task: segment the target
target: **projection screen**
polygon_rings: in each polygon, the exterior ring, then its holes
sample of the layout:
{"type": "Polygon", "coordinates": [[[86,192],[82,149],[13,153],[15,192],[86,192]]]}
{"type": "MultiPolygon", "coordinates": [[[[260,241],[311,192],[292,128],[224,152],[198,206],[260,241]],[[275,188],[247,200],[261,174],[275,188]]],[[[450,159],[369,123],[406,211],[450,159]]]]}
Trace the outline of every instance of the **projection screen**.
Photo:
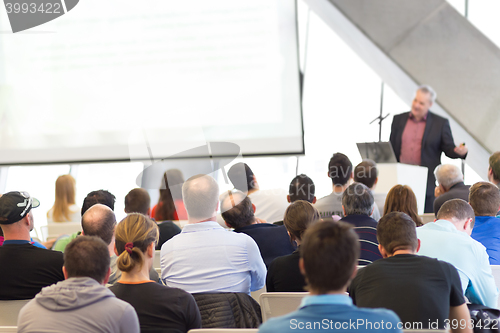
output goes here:
{"type": "Polygon", "coordinates": [[[244,155],[300,154],[304,152],[297,37],[296,4],[294,0],[152,0],[142,1],[120,0],[83,0],[70,11],[55,20],[22,32],[11,33],[6,11],[0,10],[0,146],[0,164],[46,163],[154,159],[162,159],[213,141],[236,143],[244,155]]]}

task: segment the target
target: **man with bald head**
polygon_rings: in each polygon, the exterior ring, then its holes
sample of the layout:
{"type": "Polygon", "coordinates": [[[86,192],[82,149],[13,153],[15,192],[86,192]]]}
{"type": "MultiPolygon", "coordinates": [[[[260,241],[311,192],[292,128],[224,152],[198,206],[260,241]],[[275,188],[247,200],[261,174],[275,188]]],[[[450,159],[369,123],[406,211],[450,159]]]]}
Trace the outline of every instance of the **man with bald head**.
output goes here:
{"type": "Polygon", "coordinates": [[[116,218],[114,212],[109,207],[102,204],[95,204],[88,209],[82,217],[81,223],[82,225],[82,234],[88,236],[96,236],[102,239],[108,246],[110,257],[114,256],[114,233],[116,225],[116,218]]]}
{"type": "Polygon", "coordinates": [[[216,214],[219,203],[219,188],[215,179],[207,175],[197,175],[190,178],[182,186],[183,199],[188,216],[188,224],[183,228],[182,232],[166,242],[161,249],[161,266],[162,278],[168,286],[183,289],[190,293],[196,293],[239,292],[248,294],[263,287],[265,283],[266,269],[258,247],[254,240],[246,234],[229,232],[222,227],[216,221],[216,214]]]}

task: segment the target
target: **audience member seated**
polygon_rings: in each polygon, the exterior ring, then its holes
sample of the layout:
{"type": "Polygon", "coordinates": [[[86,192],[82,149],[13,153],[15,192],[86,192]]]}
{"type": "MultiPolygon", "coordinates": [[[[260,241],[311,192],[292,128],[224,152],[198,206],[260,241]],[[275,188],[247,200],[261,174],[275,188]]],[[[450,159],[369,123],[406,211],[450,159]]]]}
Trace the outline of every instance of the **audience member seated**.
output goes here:
{"type": "Polygon", "coordinates": [[[115,236],[115,252],[118,256],[117,265],[122,273],[120,280],[113,285],[110,289],[117,297],[131,304],[138,314],[141,332],[167,332],[186,332],[191,329],[201,328],[201,317],[195,300],[190,294],[180,289],[167,287],[149,280],[149,272],[152,268],[155,251],[155,243],[158,239],[158,229],[155,222],[146,216],[138,213],[131,213],[117,225],[115,236]]]}
{"type": "Polygon", "coordinates": [[[47,223],[58,222],[80,222],[80,208],[75,203],[75,189],[76,183],[74,178],[69,174],[65,175],[62,175],[57,178],[55,185],[55,201],[53,206],[47,213],[47,223]]]}
{"type": "Polygon", "coordinates": [[[490,156],[489,161],[488,176],[488,180],[500,188],[500,151],[497,151],[490,156]]]}
{"type": "Polygon", "coordinates": [[[449,164],[445,164],[437,166],[434,172],[437,181],[439,185],[435,188],[435,196],[436,198],[433,205],[434,209],[434,214],[436,215],[443,203],[451,199],[460,199],[468,201],[470,186],[463,183],[463,174],[457,166],[449,164]]]}
{"type": "Polygon", "coordinates": [[[290,241],[297,244],[297,249],[291,254],[285,256],[279,257],[272,261],[269,267],[266,278],[266,292],[304,292],[306,284],[304,277],[301,273],[299,267],[299,262],[300,256],[299,251],[303,234],[309,226],[319,220],[319,213],[309,202],[302,200],[296,200],[290,204],[285,212],[284,223],[290,237],[290,241]]]}
{"type": "Polygon", "coordinates": [[[462,199],[453,199],[444,203],[438,213],[436,222],[429,223],[417,229],[417,235],[421,242],[419,254],[445,261],[453,265],[458,270],[461,281],[463,291],[470,302],[474,304],[478,304],[493,308],[497,308],[498,291],[492,273],[486,248],[480,243],[470,237],[474,224],[475,219],[472,207],[462,199]]]}
{"type": "Polygon", "coordinates": [[[342,195],[346,188],[348,187],[353,176],[353,167],[351,162],[347,156],[341,153],[335,153],[329,161],[328,170],[328,176],[332,182],[333,190],[331,194],[320,199],[314,204],[319,213],[322,218],[330,218],[335,215],[343,217],[342,204],[342,195]]]}
{"type": "Polygon", "coordinates": [[[373,212],[371,216],[374,220],[378,221],[381,216],[380,212],[383,210],[387,193],[375,193],[374,191],[378,182],[378,170],[376,164],[373,160],[367,159],[359,163],[354,169],[353,181],[363,184],[369,188],[374,199],[374,207],[373,212]]]}
{"type": "Polygon", "coordinates": [[[64,265],[63,269],[65,280],[42,290],[37,296],[21,309],[18,320],[18,332],[26,333],[43,332],[65,333],[70,332],[78,333],[97,332],[124,333],[139,333],[139,323],[137,315],[131,305],[115,297],[111,291],[104,287],[110,274],[109,264],[110,264],[107,246],[99,237],[78,237],[69,244],[64,254],[64,265]]]}
{"type": "Polygon", "coordinates": [[[207,175],[199,175],[189,178],[182,187],[184,202],[188,215],[188,224],[183,228],[182,232],[165,243],[161,249],[161,266],[162,278],[168,286],[183,289],[189,293],[216,292],[235,292],[248,293],[262,288],[265,282],[266,268],[257,245],[251,237],[245,234],[229,232],[220,226],[216,221],[216,214],[219,202],[219,188],[216,180],[207,175]]]}
{"type": "Polygon", "coordinates": [[[495,216],[500,208],[500,192],[496,186],[487,182],[478,182],[471,187],[470,192],[469,201],[474,211],[475,217],[475,222],[471,237],[486,247],[486,250],[489,256],[489,261],[491,265],[500,265],[500,218],[495,216]]]}
{"type": "Polygon", "coordinates": [[[255,216],[256,216],[270,223],[283,220],[283,216],[288,204],[286,197],[287,194],[285,190],[281,189],[275,189],[261,190],[256,177],[250,167],[245,163],[235,163],[228,171],[228,176],[235,189],[247,194],[255,206],[255,216]]]}
{"type": "MultiPolygon", "coordinates": [[[[140,213],[149,216],[150,210],[150,197],[148,192],[144,189],[140,188],[137,188],[132,190],[126,195],[125,200],[125,211],[127,214],[132,213],[140,213]]],[[[175,224],[171,221],[164,221],[157,224],[159,231],[159,240],[156,245],[156,250],[160,250],[162,245],[168,240],[181,232],[181,229],[175,224]]]]}
{"type": "Polygon", "coordinates": [[[381,258],[382,258],[378,248],[377,231],[377,221],[370,217],[374,206],[374,200],[369,188],[363,184],[354,182],[344,192],[342,198],[342,208],[345,217],[340,220],[341,221],[350,223],[353,227],[359,238],[361,249],[358,265],[362,266],[367,265],[381,258]]]}
{"type": "Polygon", "coordinates": [[[157,221],[187,220],[187,214],[184,206],[181,187],[184,182],[184,177],[181,171],[177,169],[169,169],[164,173],[160,190],[160,195],[158,203],[152,208],[151,216],[157,221]]]}
{"type": "Polygon", "coordinates": [[[286,227],[268,223],[261,223],[254,215],[255,207],[248,196],[239,191],[224,193],[221,197],[221,206],[222,216],[228,227],[233,228],[235,232],[247,234],[255,241],[259,248],[263,260],[267,268],[274,259],[278,257],[290,254],[295,250],[290,241],[286,227]]]}
{"type": "Polygon", "coordinates": [[[62,272],[63,257],[61,253],[33,246],[30,236],[30,232],[33,228],[34,224],[32,209],[38,207],[40,203],[37,199],[33,198],[26,192],[8,192],[0,197],[0,223],[4,236],[4,242],[0,249],[0,266],[2,270],[0,277],[0,300],[31,299],[43,288],[64,279],[62,272]]]}
{"type": "Polygon", "coordinates": [[[298,310],[281,317],[271,318],[259,328],[259,332],[265,333],[305,331],[310,332],[319,332],[339,330],[354,332],[402,332],[398,318],[394,312],[386,309],[367,309],[357,308],[346,293],[347,287],[356,274],[358,257],[360,251],[358,237],[348,223],[326,221],[312,226],[305,233],[300,251],[300,268],[308,283],[308,288],[311,295],[304,298],[298,310]],[[378,324],[377,330],[367,323],[378,324]]]}
{"type": "Polygon", "coordinates": [[[401,212],[405,213],[411,217],[417,227],[423,226],[422,219],[418,216],[417,200],[415,195],[413,191],[410,186],[404,185],[394,185],[388,193],[386,199],[383,212],[383,216],[388,214],[392,212],[401,212]]]}
{"type": "MultiPolygon", "coordinates": [[[[315,191],[315,187],[314,183],[311,178],[304,174],[301,174],[293,178],[289,186],[289,192],[287,196],[287,200],[290,204],[298,200],[303,200],[313,204],[316,202],[315,191]]],[[[283,221],[277,221],[272,223],[278,225],[283,225],[283,221]]]]}
{"type": "Polygon", "coordinates": [[[420,246],[414,222],[407,214],[399,212],[393,212],[382,217],[378,224],[377,231],[380,252],[384,258],[359,270],[349,288],[349,293],[355,305],[365,308],[384,308],[392,310],[399,316],[405,329],[445,329],[447,320],[460,322],[464,319],[467,324],[470,320],[469,312],[463,296],[459,275],[454,267],[448,263],[416,254],[420,246]]]}
{"type": "MultiPolygon", "coordinates": [[[[81,216],[83,216],[87,210],[91,207],[96,204],[102,204],[107,206],[112,210],[114,210],[115,196],[109,192],[105,190],[97,190],[89,193],[84,200],[81,210],[81,216]]],[[[53,250],[64,252],[65,248],[72,240],[81,235],[81,231],[65,237],[59,237],[53,247],[53,250]]]]}

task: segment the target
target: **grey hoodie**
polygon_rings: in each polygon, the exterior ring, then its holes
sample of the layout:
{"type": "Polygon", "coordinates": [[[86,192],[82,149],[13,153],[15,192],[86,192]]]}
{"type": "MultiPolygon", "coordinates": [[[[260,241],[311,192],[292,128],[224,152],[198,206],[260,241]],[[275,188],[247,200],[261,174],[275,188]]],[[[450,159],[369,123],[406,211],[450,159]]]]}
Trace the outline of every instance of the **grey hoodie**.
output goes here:
{"type": "Polygon", "coordinates": [[[70,278],[48,287],[43,288],[39,294],[25,306],[21,309],[18,319],[18,332],[56,332],[67,333],[110,332],[136,333],[140,332],[137,314],[131,305],[115,297],[111,291],[91,278],[83,277],[81,278],[70,278]]]}

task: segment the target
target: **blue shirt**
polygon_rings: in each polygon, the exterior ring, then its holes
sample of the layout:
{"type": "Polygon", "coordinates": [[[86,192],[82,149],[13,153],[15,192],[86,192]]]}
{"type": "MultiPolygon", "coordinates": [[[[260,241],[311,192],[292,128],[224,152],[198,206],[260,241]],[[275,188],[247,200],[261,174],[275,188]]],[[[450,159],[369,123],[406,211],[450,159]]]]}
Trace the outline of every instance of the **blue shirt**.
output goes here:
{"type": "Polygon", "coordinates": [[[267,271],[257,245],[253,239],[244,233],[235,233],[224,229],[216,222],[210,221],[186,225],[180,233],[164,243],[161,249],[161,276],[168,286],[182,289],[190,293],[213,292],[241,292],[249,294],[253,291],[261,289],[265,284],[265,279],[267,271]]]}
{"type": "Polygon", "coordinates": [[[484,305],[493,308],[497,308],[498,291],[492,273],[486,248],[480,243],[473,239],[467,234],[458,230],[451,222],[444,220],[438,220],[438,221],[425,224],[424,226],[417,228],[417,236],[421,242],[421,246],[417,254],[434,258],[445,261],[455,266],[459,274],[461,281],[464,293],[471,303],[484,305]]]}
{"type": "Polygon", "coordinates": [[[475,224],[472,232],[471,237],[479,242],[486,247],[486,250],[489,256],[489,261],[491,265],[500,265],[500,218],[491,216],[475,216],[475,224]]]}
{"type": "Polygon", "coordinates": [[[325,295],[309,296],[304,298],[298,310],[287,315],[270,319],[259,327],[259,332],[279,333],[300,331],[317,332],[336,331],[361,333],[366,332],[402,332],[402,325],[397,315],[392,311],[384,309],[376,309],[358,308],[352,304],[352,301],[348,295],[334,294],[332,295],[325,295]]]}

